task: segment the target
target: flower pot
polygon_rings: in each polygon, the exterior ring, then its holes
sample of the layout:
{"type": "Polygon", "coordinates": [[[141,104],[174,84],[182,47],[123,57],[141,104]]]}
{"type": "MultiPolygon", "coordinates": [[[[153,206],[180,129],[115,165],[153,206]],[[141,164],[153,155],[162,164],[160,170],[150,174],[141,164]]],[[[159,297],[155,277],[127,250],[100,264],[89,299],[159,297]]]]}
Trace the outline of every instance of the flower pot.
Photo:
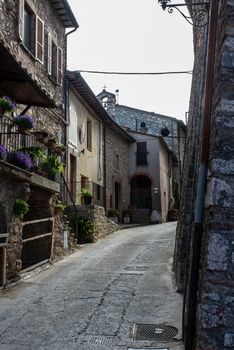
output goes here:
{"type": "Polygon", "coordinates": [[[130,217],[129,216],[125,216],[124,218],[123,216],[123,223],[126,224],[130,224],[130,217]]]}
{"type": "Polygon", "coordinates": [[[87,197],[83,197],[84,205],[88,205],[92,204],[92,197],[85,196],[87,197]]]}
{"type": "Polygon", "coordinates": [[[18,132],[23,135],[29,135],[30,133],[29,129],[27,129],[21,126],[18,126],[18,132]]]}
{"type": "Polygon", "coordinates": [[[4,116],[5,112],[5,108],[1,106],[0,107],[0,116],[4,116]]]}

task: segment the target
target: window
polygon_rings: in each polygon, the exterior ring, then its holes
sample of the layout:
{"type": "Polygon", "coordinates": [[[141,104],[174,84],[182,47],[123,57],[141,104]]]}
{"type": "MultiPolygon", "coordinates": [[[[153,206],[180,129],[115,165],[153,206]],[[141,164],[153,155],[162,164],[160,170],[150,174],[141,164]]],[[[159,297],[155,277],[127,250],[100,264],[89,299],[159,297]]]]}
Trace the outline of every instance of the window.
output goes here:
{"type": "Polygon", "coordinates": [[[145,142],[137,142],[137,146],[136,159],[136,164],[139,165],[147,165],[147,143],[145,142]]]}
{"type": "Polygon", "coordinates": [[[25,0],[19,0],[19,36],[24,46],[36,59],[42,63],[44,62],[44,22],[37,16],[29,5],[29,3],[25,0]]]}
{"type": "Polygon", "coordinates": [[[88,120],[87,123],[87,147],[91,152],[92,148],[92,124],[90,120],[88,120]]]}
{"type": "Polygon", "coordinates": [[[118,171],[119,169],[119,155],[117,154],[115,154],[115,167],[118,171]]]}
{"type": "Polygon", "coordinates": [[[47,38],[47,69],[48,73],[51,77],[58,85],[62,85],[63,69],[63,56],[62,49],[59,48],[54,42],[50,33],[48,33],[47,38]]]}

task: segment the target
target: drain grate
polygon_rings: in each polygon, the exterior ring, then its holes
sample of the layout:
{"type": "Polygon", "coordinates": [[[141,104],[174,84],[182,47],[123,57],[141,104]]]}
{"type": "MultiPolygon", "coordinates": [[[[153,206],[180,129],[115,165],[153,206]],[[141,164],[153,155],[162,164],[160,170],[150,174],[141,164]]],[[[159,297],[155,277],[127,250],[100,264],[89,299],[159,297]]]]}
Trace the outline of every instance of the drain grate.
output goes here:
{"type": "Polygon", "coordinates": [[[90,338],[89,342],[90,344],[101,345],[111,345],[113,342],[113,338],[111,337],[95,336],[94,336],[90,338]]]}
{"type": "Polygon", "coordinates": [[[165,325],[166,324],[135,324],[133,330],[133,340],[154,341],[172,341],[175,336],[177,335],[178,331],[178,329],[174,327],[165,325]]]}

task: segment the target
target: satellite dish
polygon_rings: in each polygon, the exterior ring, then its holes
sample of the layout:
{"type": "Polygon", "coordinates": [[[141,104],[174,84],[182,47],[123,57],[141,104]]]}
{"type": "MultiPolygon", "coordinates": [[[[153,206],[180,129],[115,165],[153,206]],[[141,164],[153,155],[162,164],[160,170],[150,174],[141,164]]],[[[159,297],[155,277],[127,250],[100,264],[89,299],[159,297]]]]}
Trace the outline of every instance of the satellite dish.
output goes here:
{"type": "Polygon", "coordinates": [[[161,129],[161,134],[163,137],[167,137],[170,133],[170,132],[167,127],[163,127],[165,128],[161,129]]]}
{"type": "Polygon", "coordinates": [[[86,126],[84,122],[81,127],[79,129],[79,138],[80,144],[83,144],[85,140],[86,134],[86,126]]]}

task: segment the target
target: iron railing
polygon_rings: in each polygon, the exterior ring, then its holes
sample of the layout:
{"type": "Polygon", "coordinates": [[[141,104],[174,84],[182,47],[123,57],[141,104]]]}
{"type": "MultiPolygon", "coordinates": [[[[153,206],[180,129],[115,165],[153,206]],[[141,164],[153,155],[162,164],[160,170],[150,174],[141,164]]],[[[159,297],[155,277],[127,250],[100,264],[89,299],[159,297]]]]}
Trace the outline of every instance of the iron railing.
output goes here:
{"type": "MultiPolygon", "coordinates": [[[[85,184],[81,182],[73,181],[71,181],[66,183],[72,198],[76,204],[83,204],[82,199],[80,195],[82,188],[87,188],[91,191],[93,196],[92,200],[92,204],[98,205],[101,206],[105,206],[104,199],[104,187],[99,185],[96,183],[91,181],[87,181],[85,184]]],[[[69,194],[67,193],[64,198],[66,199],[69,204],[73,204],[72,203],[69,198],[69,194]]],[[[61,192],[65,192],[63,188],[61,192]]]]}

